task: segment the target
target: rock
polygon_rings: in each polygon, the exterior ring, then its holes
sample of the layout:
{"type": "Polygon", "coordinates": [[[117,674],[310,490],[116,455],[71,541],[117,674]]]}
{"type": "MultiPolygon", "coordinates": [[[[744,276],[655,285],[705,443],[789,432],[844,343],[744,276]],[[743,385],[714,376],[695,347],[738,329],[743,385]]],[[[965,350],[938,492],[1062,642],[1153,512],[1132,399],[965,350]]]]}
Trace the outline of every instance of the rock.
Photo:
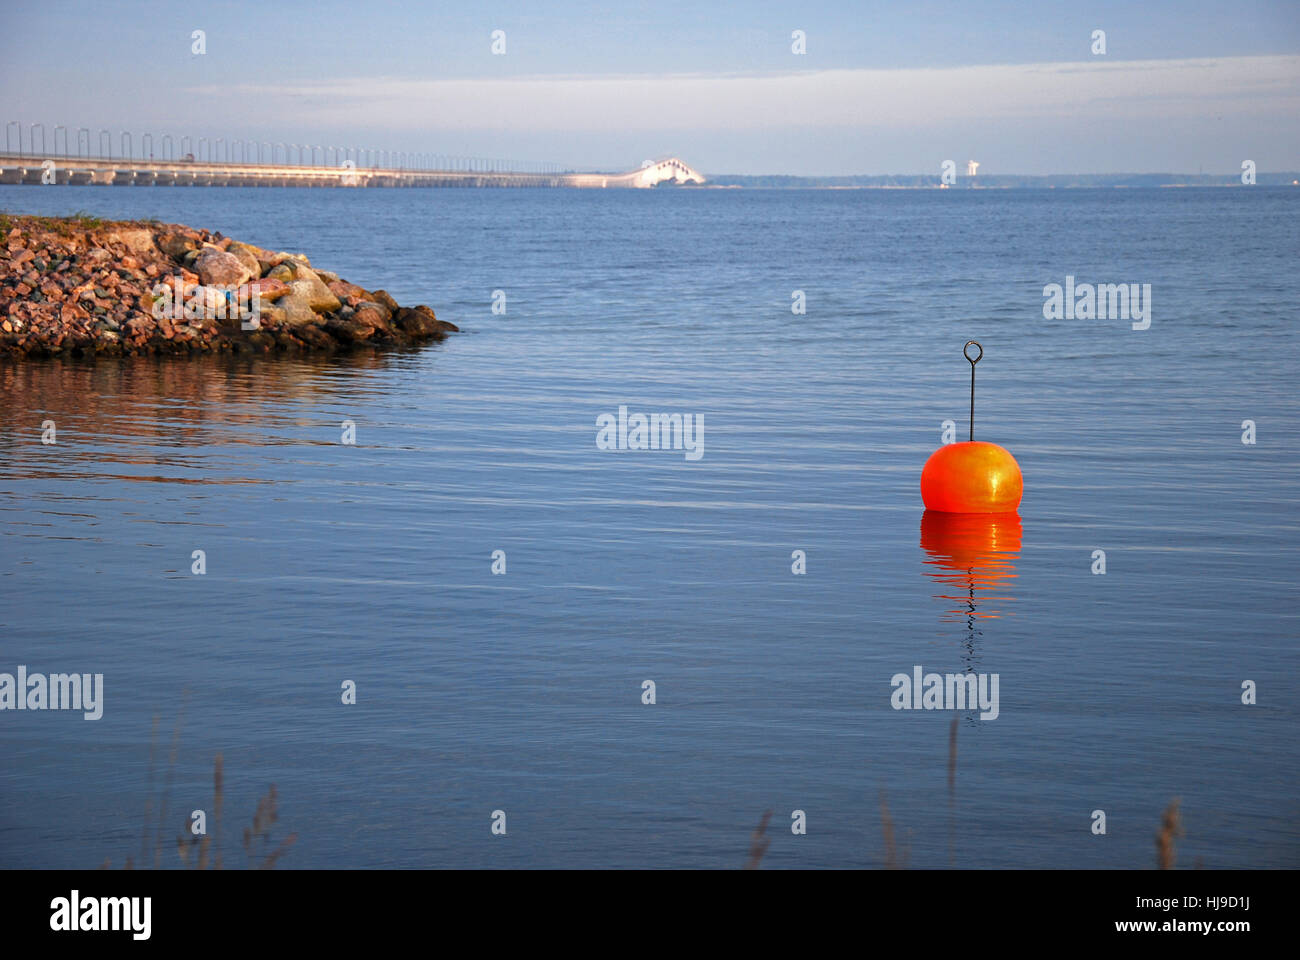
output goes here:
{"type": "Polygon", "coordinates": [[[246,349],[250,349],[254,352],[266,352],[275,345],[275,340],[273,336],[265,331],[261,330],[255,330],[247,333],[242,343],[246,349]]]}
{"type": "Polygon", "coordinates": [[[376,290],[370,295],[369,300],[383,304],[391,313],[395,313],[400,307],[397,303],[385,290],[376,290]]]}
{"type": "Polygon", "coordinates": [[[338,310],[341,305],[339,300],[328,288],[309,268],[299,268],[299,278],[289,284],[290,291],[293,295],[300,296],[306,299],[312,309],[321,312],[330,312],[338,310]]]}
{"type": "Polygon", "coordinates": [[[460,330],[453,324],[438,320],[431,309],[426,306],[413,308],[399,308],[394,315],[394,321],[400,329],[415,337],[430,337],[443,338],[447,332],[456,332],[460,330]]]}
{"type": "Polygon", "coordinates": [[[304,262],[293,259],[286,259],[272,267],[266,274],[266,278],[278,279],[288,283],[298,280],[317,280],[324,286],[317,273],[304,262]]]}
{"type": "Polygon", "coordinates": [[[226,252],[238,259],[248,271],[251,278],[257,278],[261,276],[262,270],[257,253],[257,249],[242,243],[231,241],[226,248],[226,252]]]}
{"type": "Polygon", "coordinates": [[[195,260],[194,266],[203,284],[207,285],[211,284],[237,286],[251,279],[254,273],[234,255],[214,247],[206,247],[199,254],[195,260]]]}
{"type": "Polygon", "coordinates": [[[441,335],[435,321],[411,308],[399,308],[394,315],[394,321],[398,327],[411,336],[421,338],[441,335]]]}
{"type": "Polygon", "coordinates": [[[259,263],[259,276],[263,275],[276,264],[272,263],[275,254],[264,249],[248,244],[241,244],[246,248],[254,253],[259,263]]]}
{"type": "Polygon", "coordinates": [[[0,234],[0,353],[20,356],[180,354],[223,351],[332,351],[362,344],[406,346],[431,337],[440,339],[456,327],[438,320],[428,307],[402,309],[386,291],[369,292],[329,271],[314,270],[305,256],[283,252],[275,253],[207,231],[196,231],[178,224],[108,223],[104,227],[66,226],[35,218],[19,218],[19,224],[0,234]],[[235,297],[254,305],[260,322],[258,329],[242,330],[235,297]],[[181,295],[181,309],[155,312],[155,292],[164,282],[170,295],[181,295]]]}
{"type": "Polygon", "coordinates": [[[262,302],[258,308],[258,325],[277,326],[289,323],[287,311],[279,305],[262,302]]]}
{"type": "Polygon", "coordinates": [[[350,342],[355,342],[367,339],[374,333],[374,329],[354,320],[347,320],[332,318],[325,322],[325,330],[339,339],[350,342]]]}
{"type": "Polygon", "coordinates": [[[130,228],[113,231],[107,234],[104,238],[106,242],[119,244],[132,254],[138,256],[147,256],[153,252],[155,243],[151,230],[144,228],[130,228]]]}
{"type": "Polygon", "coordinates": [[[292,254],[282,251],[269,255],[266,259],[267,269],[286,263],[295,263],[304,266],[310,267],[310,263],[307,257],[299,254],[292,254]]]}
{"type": "Polygon", "coordinates": [[[372,302],[363,302],[354,309],[350,319],[372,329],[386,332],[391,329],[389,323],[390,316],[387,310],[380,305],[372,302]]]}
{"type": "Polygon", "coordinates": [[[181,260],[187,252],[197,249],[197,243],[191,238],[180,234],[168,233],[159,236],[156,241],[157,247],[165,254],[173,260],[181,260]]]}
{"type": "Polygon", "coordinates": [[[460,332],[460,328],[448,321],[439,320],[432,309],[426,305],[421,304],[413,308],[415,311],[424,315],[435,323],[439,329],[445,332],[460,332]]]}
{"type": "Polygon", "coordinates": [[[362,287],[338,279],[326,283],[329,290],[342,301],[354,297],[364,300],[371,300],[370,296],[362,287]]]}
{"type": "Polygon", "coordinates": [[[318,326],[314,324],[308,324],[295,328],[295,334],[308,346],[318,349],[333,350],[338,348],[338,342],[318,326]]]}
{"type": "Polygon", "coordinates": [[[318,317],[307,299],[294,291],[276,300],[275,307],[285,311],[285,321],[291,325],[297,325],[318,322],[318,317]]]}
{"type": "Polygon", "coordinates": [[[229,310],[225,321],[208,317],[189,320],[188,325],[201,335],[210,335],[219,330],[223,323],[230,324],[238,320],[237,310],[229,310]]]}
{"type": "Polygon", "coordinates": [[[277,279],[265,278],[250,282],[246,287],[248,297],[260,299],[265,302],[273,301],[290,292],[289,284],[277,279]]]}
{"type": "Polygon", "coordinates": [[[205,286],[200,286],[187,291],[184,307],[184,315],[187,320],[194,320],[205,318],[219,318],[223,319],[238,316],[238,305],[227,296],[227,291],[205,286]]]}
{"type": "Polygon", "coordinates": [[[402,306],[391,296],[387,290],[377,290],[368,297],[377,303],[381,303],[388,308],[390,313],[395,313],[402,309],[402,306]]]}
{"type": "Polygon", "coordinates": [[[364,307],[371,307],[381,313],[386,322],[391,321],[392,317],[392,312],[388,307],[381,303],[369,300],[360,300],[353,307],[358,310],[364,307]]]}

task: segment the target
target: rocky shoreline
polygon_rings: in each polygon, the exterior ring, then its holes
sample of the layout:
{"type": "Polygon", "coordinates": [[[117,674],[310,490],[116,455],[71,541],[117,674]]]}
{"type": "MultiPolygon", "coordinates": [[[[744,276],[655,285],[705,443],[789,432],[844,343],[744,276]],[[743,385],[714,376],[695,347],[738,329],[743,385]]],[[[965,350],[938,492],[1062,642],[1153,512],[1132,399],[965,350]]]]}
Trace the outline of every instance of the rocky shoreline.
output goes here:
{"type": "Polygon", "coordinates": [[[21,357],[229,353],[268,354],[406,347],[459,331],[426,306],[402,307],[384,290],[370,291],[310,264],[305,255],[270,251],[210,231],[148,221],[101,221],[83,216],[64,218],[0,215],[0,356],[21,357]]]}

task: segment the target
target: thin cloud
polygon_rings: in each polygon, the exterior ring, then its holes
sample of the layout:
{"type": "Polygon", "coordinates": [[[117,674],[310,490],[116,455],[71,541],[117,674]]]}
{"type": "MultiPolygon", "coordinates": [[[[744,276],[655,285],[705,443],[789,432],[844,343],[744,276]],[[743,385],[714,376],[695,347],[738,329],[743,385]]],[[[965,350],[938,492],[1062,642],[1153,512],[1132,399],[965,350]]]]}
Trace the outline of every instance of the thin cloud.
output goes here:
{"type": "Polygon", "coordinates": [[[464,129],[570,132],[616,129],[760,130],[778,127],[917,127],[985,119],[1071,116],[1104,118],[1111,123],[1222,112],[1229,104],[1235,113],[1249,115],[1300,114],[1300,56],[1261,56],[1176,60],[1079,62],[888,70],[838,70],[775,74],[555,75],[486,79],[413,80],[393,77],[364,77],[287,85],[231,84],[195,87],[186,92],[211,115],[225,103],[249,102],[244,98],[289,98],[299,123],[383,127],[395,130],[464,129]]]}

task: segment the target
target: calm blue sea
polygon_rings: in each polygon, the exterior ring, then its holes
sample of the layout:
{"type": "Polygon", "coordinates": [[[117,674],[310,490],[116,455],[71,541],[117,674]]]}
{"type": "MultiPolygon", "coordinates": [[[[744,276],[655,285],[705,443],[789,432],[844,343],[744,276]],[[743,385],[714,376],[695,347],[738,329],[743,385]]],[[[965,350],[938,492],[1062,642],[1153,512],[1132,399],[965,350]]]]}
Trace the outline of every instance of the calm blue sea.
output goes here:
{"type": "Polygon", "coordinates": [[[1180,799],[1180,867],[1300,867],[1297,755],[1300,340],[1296,335],[1300,188],[1009,191],[707,191],[349,190],[0,187],[0,210],[180,221],[309,258],[403,303],[425,302],[465,332],[414,352],[343,358],[0,362],[0,672],[103,672],[104,718],[38,711],[0,712],[0,867],[89,867],[141,858],[143,830],[163,836],[166,867],[194,809],[214,830],[213,757],[225,760],[220,846],[227,867],[246,863],[241,834],[272,782],[280,803],[273,837],[298,836],[280,867],[740,867],[763,811],[772,810],[765,867],[1151,867],[1161,812],[1180,799]],[[1026,478],[1019,523],[996,529],[924,517],[917,480],[948,419],[966,438],[970,369],[960,350],[980,340],[975,436],[1010,448],[1026,478]],[[596,418],[619,409],[701,415],[705,454],[597,450],[596,418]],[[924,672],[998,674],[999,716],[891,708],[892,676],[924,672]],[[1120,319],[1044,320],[1043,286],[1075,282],[1151,284],[1150,329],[1120,319]],[[41,444],[41,421],[55,420],[58,444],[41,444]],[[342,421],[355,422],[356,445],[340,443],[342,421]],[[193,550],[205,551],[206,575],[191,573],[193,550]],[[792,812],[804,811],[807,835],[791,833],[792,812]]]}

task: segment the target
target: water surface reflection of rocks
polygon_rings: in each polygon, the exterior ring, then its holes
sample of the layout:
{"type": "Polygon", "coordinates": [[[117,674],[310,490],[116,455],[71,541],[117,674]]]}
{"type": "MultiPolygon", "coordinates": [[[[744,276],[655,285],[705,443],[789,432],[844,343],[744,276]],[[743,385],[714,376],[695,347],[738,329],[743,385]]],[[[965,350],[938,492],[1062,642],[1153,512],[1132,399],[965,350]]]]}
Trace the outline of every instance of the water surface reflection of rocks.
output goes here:
{"type": "Polygon", "coordinates": [[[75,356],[152,354],[332,352],[375,347],[406,347],[459,330],[455,325],[438,319],[428,306],[402,307],[384,289],[370,291],[311,264],[305,255],[270,251],[208,231],[152,222],[103,222],[89,218],[0,217],[0,354],[15,356],[75,356]]]}

